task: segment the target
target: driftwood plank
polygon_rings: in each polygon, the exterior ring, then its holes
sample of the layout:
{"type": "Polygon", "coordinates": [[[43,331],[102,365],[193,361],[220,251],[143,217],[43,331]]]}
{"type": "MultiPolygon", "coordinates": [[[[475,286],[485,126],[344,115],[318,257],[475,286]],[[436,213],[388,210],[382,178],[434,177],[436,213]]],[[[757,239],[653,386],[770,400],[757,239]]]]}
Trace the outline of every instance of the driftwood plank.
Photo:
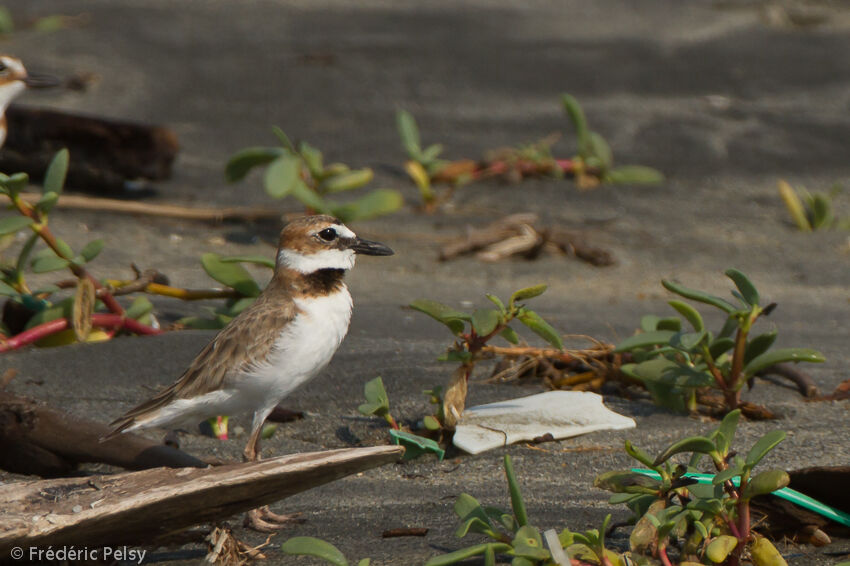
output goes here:
{"type": "Polygon", "coordinates": [[[111,545],[148,543],[194,525],[214,521],[273,502],[351,474],[399,460],[405,450],[399,446],[379,446],[290,455],[258,462],[199,469],[195,468],[173,469],[164,468],[110,475],[13,483],[0,487],[0,556],[6,556],[12,547],[58,545],[111,545]]]}
{"type": "Polygon", "coordinates": [[[27,172],[33,181],[40,182],[53,155],[62,148],[68,148],[71,156],[66,185],[73,189],[103,194],[123,194],[126,189],[126,182],[140,179],[159,180],[168,178],[179,149],[176,134],[167,128],[55,110],[13,105],[6,110],[8,136],[0,155],[0,170],[6,173],[27,172]]]}
{"type": "Polygon", "coordinates": [[[184,452],[131,433],[121,435],[105,442],[100,442],[100,438],[112,431],[107,425],[74,416],[50,408],[31,399],[14,395],[7,392],[0,392],[0,468],[17,473],[39,475],[45,477],[56,477],[67,475],[75,469],[78,463],[97,462],[138,470],[163,466],[175,468],[192,467],[206,467],[205,463],[184,452]]]}

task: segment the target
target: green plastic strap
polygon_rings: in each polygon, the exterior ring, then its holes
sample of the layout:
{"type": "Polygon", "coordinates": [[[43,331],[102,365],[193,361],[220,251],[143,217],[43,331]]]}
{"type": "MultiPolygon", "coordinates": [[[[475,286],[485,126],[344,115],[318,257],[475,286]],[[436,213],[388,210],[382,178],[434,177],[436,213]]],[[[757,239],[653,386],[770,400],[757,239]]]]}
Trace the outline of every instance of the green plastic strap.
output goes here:
{"type": "MultiPolygon", "coordinates": [[[[796,490],[786,487],[771,493],[772,494],[789,501],[799,506],[819,514],[845,526],[850,527],[850,513],[845,512],[825,504],[806,495],[796,490]]],[[[689,473],[685,473],[683,477],[695,479],[698,483],[705,484],[711,484],[714,477],[714,474],[689,473]]],[[[660,474],[652,470],[640,469],[635,468],[630,471],[638,473],[657,479],[661,479],[660,474]]],[[[735,476],[731,480],[736,487],[740,484],[740,476],[735,476]]]]}

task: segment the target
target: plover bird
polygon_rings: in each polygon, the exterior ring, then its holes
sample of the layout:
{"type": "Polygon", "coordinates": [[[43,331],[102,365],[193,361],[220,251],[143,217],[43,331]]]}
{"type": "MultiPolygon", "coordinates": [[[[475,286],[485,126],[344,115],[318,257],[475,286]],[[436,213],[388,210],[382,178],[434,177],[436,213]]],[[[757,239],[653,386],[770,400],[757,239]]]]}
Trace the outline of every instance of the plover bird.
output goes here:
{"type": "Polygon", "coordinates": [[[11,102],[27,88],[43,88],[57,85],[58,81],[45,75],[28,74],[22,62],[17,58],[7,55],[0,55],[0,148],[4,144],[7,134],[7,129],[5,112],[11,102]]]}
{"type": "MultiPolygon", "coordinates": [[[[114,429],[106,438],[128,431],[152,427],[194,425],[206,419],[225,414],[253,413],[253,420],[250,437],[243,453],[246,462],[260,459],[259,442],[264,421],[277,404],[299,386],[316,376],[329,362],[347,333],[352,310],[352,298],[343,280],[344,273],[355,265],[355,254],[382,256],[393,255],[393,250],[383,244],[362,239],[334,217],[320,215],[300,218],[289,223],[281,232],[274,273],[270,282],[254,303],[235,318],[201,351],[180,378],[172,385],[112,423],[114,429]]],[[[264,508],[249,513],[248,522],[259,530],[274,530],[288,519],[264,508]]]]}

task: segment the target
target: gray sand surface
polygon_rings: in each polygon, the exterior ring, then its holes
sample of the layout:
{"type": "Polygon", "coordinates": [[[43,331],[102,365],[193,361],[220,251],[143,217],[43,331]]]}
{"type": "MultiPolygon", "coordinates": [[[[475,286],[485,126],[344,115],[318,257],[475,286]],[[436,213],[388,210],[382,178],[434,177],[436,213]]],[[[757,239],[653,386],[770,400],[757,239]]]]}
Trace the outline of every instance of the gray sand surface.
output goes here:
{"type": "MultiPolygon", "coordinates": [[[[357,414],[364,382],[382,375],[397,418],[415,421],[429,408],[422,390],[448,381],[452,367],[434,360],[450,343],[448,332],[423,315],[401,308],[418,297],[486,307],[485,291],[504,296],[519,287],[546,282],[548,293],[530,302],[561,331],[615,341],[631,334],[643,313],[670,314],[662,277],[725,296],[730,286],[722,271],[734,265],[749,274],[765,298],[780,305],[761,328],[778,327],[778,346],[813,346],[826,354],[827,363],[807,368],[825,393],[849,377],[850,239],[845,231],[801,234],[793,229],[775,188],[778,177],[819,191],[850,180],[850,13],[846,4],[826,2],[771,2],[479,1],[449,2],[231,1],[28,0],[6,3],[18,21],[50,14],[84,14],[85,24],[49,33],[22,30],[4,40],[0,50],[22,57],[30,69],[62,75],[93,72],[98,78],[89,90],[28,93],[20,102],[170,126],[179,135],[181,150],[171,181],[160,183],[154,201],[204,206],[261,205],[297,213],[298,203],[270,201],[258,173],[237,185],[227,185],[221,172],[228,156],[247,145],[273,145],[272,124],[325,150],[328,159],[375,167],[378,186],[399,187],[409,205],[398,214],[351,226],[361,235],[385,242],[397,251],[392,258],[362,258],[348,279],[356,305],[349,336],[325,373],[287,399],[286,405],[309,412],[307,419],[285,425],[263,446],[266,455],[385,443],[383,423],[357,414]],[[656,187],[607,186],[582,193],[570,181],[532,180],[513,186],[493,180],[459,189],[451,206],[432,217],[413,210],[418,196],[399,168],[404,158],[394,127],[395,108],[407,108],[417,117],[425,143],[444,142],[447,157],[478,157],[485,149],[533,141],[557,130],[565,133],[555,152],[568,157],[576,148],[557,96],[570,91],[584,104],[591,126],[610,140],[617,162],[659,167],[669,179],[656,187]],[[489,264],[471,260],[436,262],[438,245],[467,228],[513,212],[535,212],[547,224],[585,231],[590,241],[613,252],[618,264],[604,269],[557,256],[489,264]],[[816,26],[783,25],[782,14],[794,21],[813,20],[816,26]]],[[[413,565],[475,541],[454,539],[453,499],[464,491],[491,505],[509,506],[501,464],[503,453],[512,454],[535,526],[579,530],[599,526],[606,513],[627,517],[591,484],[596,474],[631,464],[621,447],[626,438],[652,452],[681,437],[709,431],[712,423],[668,413],[644,401],[607,397],[606,405],[637,420],[637,430],[598,433],[537,447],[513,446],[472,457],[453,452],[441,463],[429,457],[364,473],[280,502],[273,510],[300,511],[308,521],[274,537],[267,564],[305,564],[276,550],[288,536],[317,535],[339,546],[352,561],[372,556],[374,565],[413,565]],[[429,528],[426,538],[381,539],[382,530],[405,526],[429,528]]],[[[108,343],[16,352],[0,356],[0,371],[13,366],[21,371],[9,388],[80,415],[107,422],[177,377],[212,333],[189,331],[148,338],[121,338],[108,343]]],[[[91,267],[97,276],[132,276],[128,264],[157,268],[182,287],[210,286],[197,260],[203,252],[271,254],[278,224],[208,223],[59,210],[50,218],[53,229],[75,247],[100,236],[108,246],[91,267]]],[[[760,381],[746,397],[782,413],[779,422],[745,422],[737,436],[742,449],[774,427],[789,433],[766,463],[788,469],[850,463],[848,402],[809,403],[783,384],[760,381]]],[[[543,384],[471,384],[469,403],[476,404],[540,392],[543,384]]],[[[839,539],[829,547],[781,546],[792,564],[833,564],[850,543],[839,539]]],[[[237,459],[246,437],[226,441],[185,435],[182,447],[195,454],[237,459]]],[[[199,311],[200,306],[156,298],[164,321],[199,311]]],[[[196,548],[156,550],[158,558],[200,562],[196,548]]],[[[237,536],[257,545],[266,537],[237,528],[237,536]]],[[[836,201],[840,214],[850,215],[847,193],[836,201]]],[[[613,543],[627,543],[621,530],[613,543]]]]}

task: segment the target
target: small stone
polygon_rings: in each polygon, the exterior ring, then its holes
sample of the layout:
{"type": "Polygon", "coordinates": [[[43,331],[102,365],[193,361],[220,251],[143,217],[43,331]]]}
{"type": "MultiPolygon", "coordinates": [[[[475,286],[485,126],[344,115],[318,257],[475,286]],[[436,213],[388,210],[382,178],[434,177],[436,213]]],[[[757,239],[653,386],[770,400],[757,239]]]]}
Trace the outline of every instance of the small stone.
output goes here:
{"type": "Polygon", "coordinates": [[[722,95],[712,94],[705,97],[706,101],[711,108],[718,110],[727,110],[731,107],[732,103],[730,98],[722,95]]]}
{"type": "Polygon", "coordinates": [[[81,505],[77,505],[72,508],[72,512],[74,513],[78,513],[82,511],[82,507],[81,505]]]}

